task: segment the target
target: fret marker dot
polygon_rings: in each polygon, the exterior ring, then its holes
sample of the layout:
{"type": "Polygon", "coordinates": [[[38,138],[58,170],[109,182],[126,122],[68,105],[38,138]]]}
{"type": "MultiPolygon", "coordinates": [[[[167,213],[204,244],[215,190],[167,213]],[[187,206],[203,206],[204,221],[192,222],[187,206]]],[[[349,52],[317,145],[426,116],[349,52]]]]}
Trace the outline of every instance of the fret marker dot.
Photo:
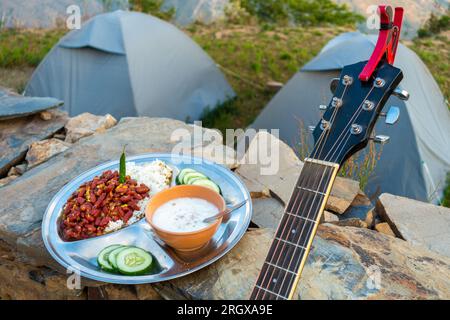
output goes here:
{"type": "Polygon", "coordinates": [[[273,279],[273,283],[277,283],[277,279],[275,279],[277,278],[273,279]]]}
{"type": "Polygon", "coordinates": [[[290,232],[293,234],[297,233],[296,232],[296,229],[294,229],[290,232]]]}

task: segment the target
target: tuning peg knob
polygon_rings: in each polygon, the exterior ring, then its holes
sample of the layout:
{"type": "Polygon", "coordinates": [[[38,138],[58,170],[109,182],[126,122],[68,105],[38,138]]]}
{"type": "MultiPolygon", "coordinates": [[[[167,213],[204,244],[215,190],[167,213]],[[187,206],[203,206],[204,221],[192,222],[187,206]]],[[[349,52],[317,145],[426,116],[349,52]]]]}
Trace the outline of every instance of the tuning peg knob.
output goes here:
{"type": "Polygon", "coordinates": [[[333,78],[330,83],[330,90],[332,93],[334,95],[336,91],[339,84],[340,80],[339,78],[333,78]]]}
{"type": "Polygon", "coordinates": [[[326,111],[328,107],[326,106],[328,105],[319,105],[319,110],[322,111],[326,111]]]}
{"type": "Polygon", "coordinates": [[[308,129],[311,133],[315,131],[316,127],[317,126],[309,126],[308,129]]]}
{"type": "Polygon", "coordinates": [[[370,140],[371,140],[375,143],[383,145],[389,142],[390,141],[390,137],[385,135],[377,135],[374,137],[370,138],[370,140]]]}
{"type": "Polygon", "coordinates": [[[393,95],[402,100],[407,101],[409,99],[410,95],[408,91],[398,88],[396,88],[393,93],[393,95]]]}
{"type": "Polygon", "coordinates": [[[400,115],[400,109],[397,107],[391,106],[388,111],[387,113],[380,113],[380,117],[381,116],[386,118],[385,121],[386,124],[393,125],[398,122],[400,115]]]}

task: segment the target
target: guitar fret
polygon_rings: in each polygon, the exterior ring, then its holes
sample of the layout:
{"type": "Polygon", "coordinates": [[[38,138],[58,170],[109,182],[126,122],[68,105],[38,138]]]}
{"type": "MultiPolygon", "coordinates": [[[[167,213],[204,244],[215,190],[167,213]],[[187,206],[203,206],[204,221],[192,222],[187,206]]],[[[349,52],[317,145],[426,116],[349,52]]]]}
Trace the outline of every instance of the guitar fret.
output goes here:
{"type": "Polygon", "coordinates": [[[286,272],[290,273],[294,275],[297,275],[297,273],[292,271],[279,266],[269,262],[265,261],[265,265],[266,264],[275,268],[277,268],[286,272]]]}
{"type": "Polygon", "coordinates": [[[306,191],[313,193],[319,194],[322,195],[327,195],[324,192],[316,191],[308,188],[297,186],[298,189],[306,191]]]}
{"type": "Polygon", "coordinates": [[[317,223],[319,221],[315,220],[305,217],[298,215],[295,214],[290,212],[286,212],[286,214],[287,214],[294,217],[302,219],[306,221],[313,222],[313,223],[317,223]]]}
{"type": "Polygon", "coordinates": [[[283,296],[272,291],[262,287],[258,285],[254,286],[259,289],[267,292],[280,298],[284,300],[287,300],[287,297],[283,296]]]}
{"type": "Polygon", "coordinates": [[[277,237],[275,237],[276,240],[284,242],[294,246],[302,249],[305,250],[306,248],[302,246],[295,243],[291,242],[287,240],[282,239],[277,237]]]}
{"type": "Polygon", "coordinates": [[[311,243],[311,239],[317,227],[320,214],[323,209],[330,190],[330,185],[334,180],[338,168],[335,164],[323,163],[319,161],[307,161],[298,180],[275,235],[267,256],[260,273],[254,290],[251,295],[251,299],[272,299],[277,298],[290,299],[296,284],[311,243]]]}

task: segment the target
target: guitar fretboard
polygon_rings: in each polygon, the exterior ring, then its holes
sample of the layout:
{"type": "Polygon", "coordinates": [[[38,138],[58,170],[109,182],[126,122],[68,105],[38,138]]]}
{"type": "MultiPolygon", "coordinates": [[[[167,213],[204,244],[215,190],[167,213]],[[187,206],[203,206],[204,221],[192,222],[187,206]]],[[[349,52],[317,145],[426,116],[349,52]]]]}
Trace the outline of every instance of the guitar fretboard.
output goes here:
{"type": "Polygon", "coordinates": [[[307,159],[282,218],[267,256],[250,299],[255,300],[286,300],[292,298],[297,283],[305,262],[322,213],[336,175],[338,168],[337,164],[307,159]]]}

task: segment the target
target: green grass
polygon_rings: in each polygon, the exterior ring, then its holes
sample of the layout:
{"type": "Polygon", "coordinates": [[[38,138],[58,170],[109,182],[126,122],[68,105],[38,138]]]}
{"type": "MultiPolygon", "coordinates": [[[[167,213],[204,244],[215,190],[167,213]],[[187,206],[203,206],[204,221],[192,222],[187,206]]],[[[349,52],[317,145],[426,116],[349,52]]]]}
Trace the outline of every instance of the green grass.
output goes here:
{"type": "Polygon", "coordinates": [[[38,65],[49,51],[66,31],[61,30],[41,31],[32,31],[10,30],[0,30],[0,67],[6,68],[29,67],[34,67],[38,65]]]}

